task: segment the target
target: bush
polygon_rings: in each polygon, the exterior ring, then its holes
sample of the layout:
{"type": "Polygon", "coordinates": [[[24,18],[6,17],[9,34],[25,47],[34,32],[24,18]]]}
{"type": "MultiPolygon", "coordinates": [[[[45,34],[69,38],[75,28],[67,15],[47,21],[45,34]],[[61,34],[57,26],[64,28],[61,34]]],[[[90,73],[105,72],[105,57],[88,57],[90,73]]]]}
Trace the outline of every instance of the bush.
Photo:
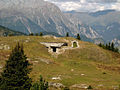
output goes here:
{"type": "Polygon", "coordinates": [[[67,87],[65,87],[64,90],[71,90],[67,87]]]}
{"type": "Polygon", "coordinates": [[[87,89],[93,89],[91,85],[89,85],[87,89]]]}
{"type": "Polygon", "coordinates": [[[106,74],[106,72],[103,72],[103,74],[106,74]]]}
{"type": "Polygon", "coordinates": [[[34,83],[31,89],[32,90],[48,90],[49,86],[48,87],[48,82],[45,81],[41,75],[40,74],[40,78],[39,82],[34,83]]]}

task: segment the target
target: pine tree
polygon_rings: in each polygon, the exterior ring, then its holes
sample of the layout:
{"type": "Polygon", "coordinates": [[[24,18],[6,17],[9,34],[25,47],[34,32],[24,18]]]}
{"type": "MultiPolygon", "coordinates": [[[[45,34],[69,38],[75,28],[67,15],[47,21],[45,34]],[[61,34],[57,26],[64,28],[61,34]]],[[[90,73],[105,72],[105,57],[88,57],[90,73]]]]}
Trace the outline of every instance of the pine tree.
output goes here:
{"type": "Polygon", "coordinates": [[[111,50],[114,51],[115,50],[113,41],[111,45],[111,50]]]}
{"type": "Polygon", "coordinates": [[[28,74],[29,74],[31,70],[29,62],[25,59],[27,59],[26,55],[24,55],[23,45],[21,45],[18,43],[14,49],[12,51],[12,53],[11,53],[9,58],[7,62],[6,60],[6,64],[4,69],[2,73],[1,72],[1,76],[0,79],[1,77],[0,88],[2,90],[29,90],[31,86],[31,82],[32,82],[31,78],[29,78],[28,74]]]}
{"type": "Polygon", "coordinates": [[[106,45],[106,49],[109,49],[109,47],[107,43],[106,45]]]}
{"type": "Polygon", "coordinates": [[[101,42],[98,46],[102,47],[102,43],[101,42]]]}
{"type": "Polygon", "coordinates": [[[40,32],[40,36],[43,36],[43,34],[44,33],[40,32]]]}
{"type": "Polygon", "coordinates": [[[48,90],[49,86],[48,87],[48,82],[45,81],[41,75],[40,78],[39,82],[34,83],[32,88],[30,89],[33,90],[48,90]]]}
{"type": "Polygon", "coordinates": [[[77,39],[80,40],[81,40],[80,36],[81,35],[77,34],[77,39]]]}
{"type": "Polygon", "coordinates": [[[111,50],[111,43],[109,41],[108,49],[111,50]]]}
{"type": "Polygon", "coordinates": [[[66,36],[67,37],[69,37],[69,33],[67,31],[66,36]]]}
{"type": "Polygon", "coordinates": [[[29,36],[34,36],[34,34],[32,33],[30,33],[29,36]]]}
{"type": "Polygon", "coordinates": [[[35,35],[38,36],[40,34],[36,33],[35,35]]]}

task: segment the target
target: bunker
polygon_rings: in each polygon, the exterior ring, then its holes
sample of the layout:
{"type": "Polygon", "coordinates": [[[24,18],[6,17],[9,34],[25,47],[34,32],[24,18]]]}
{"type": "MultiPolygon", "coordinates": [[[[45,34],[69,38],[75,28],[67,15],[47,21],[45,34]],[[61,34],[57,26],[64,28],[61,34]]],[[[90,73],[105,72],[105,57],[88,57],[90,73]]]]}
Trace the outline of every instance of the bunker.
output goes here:
{"type": "Polygon", "coordinates": [[[48,49],[49,52],[54,53],[58,53],[61,49],[63,46],[68,46],[68,44],[64,42],[41,42],[41,44],[45,45],[48,49]]]}

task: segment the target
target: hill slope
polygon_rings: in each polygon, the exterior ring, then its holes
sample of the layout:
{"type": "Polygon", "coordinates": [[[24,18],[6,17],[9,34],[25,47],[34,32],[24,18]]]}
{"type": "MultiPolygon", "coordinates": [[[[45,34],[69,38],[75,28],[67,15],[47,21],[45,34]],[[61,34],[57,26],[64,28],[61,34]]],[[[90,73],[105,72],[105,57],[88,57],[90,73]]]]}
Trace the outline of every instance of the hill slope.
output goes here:
{"type": "Polygon", "coordinates": [[[0,36],[4,36],[13,35],[18,35],[16,36],[21,35],[25,35],[25,34],[20,32],[14,31],[5,27],[1,26],[0,27],[0,36]]]}
{"type": "MultiPolygon", "coordinates": [[[[71,48],[71,41],[72,41],[76,40],[76,39],[68,37],[69,38],[59,38],[48,36],[42,36],[44,37],[36,36],[22,36],[18,37],[10,37],[8,38],[4,37],[0,37],[0,63],[0,67],[4,67],[2,66],[6,63],[5,62],[9,56],[11,50],[13,48],[18,41],[24,44],[24,49],[29,61],[33,64],[33,69],[30,75],[33,79],[33,81],[34,81],[38,80],[39,76],[39,75],[43,75],[44,78],[50,82],[62,83],[63,84],[66,86],[68,86],[73,90],[80,90],[80,86],[81,88],[83,84],[86,86],[90,85],[95,89],[110,90],[108,89],[118,88],[120,81],[119,79],[120,75],[120,64],[119,66],[120,60],[120,54],[114,53],[103,49],[91,43],[80,41],[77,40],[78,41],[79,45],[79,48],[71,48]],[[64,47],[64,48],[68,48],[63,53],[58,55],[54,54],[53,55],[49,53],[48,54],[48,49],[43,45],[39,43],[41,42],[66,42],[68,43],[68,47],[64,47]],[[60,79],[55,80],[51,79],[54,77],[59,77],[60,79]],[[8,48],[1,48],[2,47],[6,46],[7,46],[11,48],[11,49],[8,48]]],[[[84,86],[82,89],[85,88],[84,86]]],[[[2,68],[0,70],[1,72],[2,68]]]]}

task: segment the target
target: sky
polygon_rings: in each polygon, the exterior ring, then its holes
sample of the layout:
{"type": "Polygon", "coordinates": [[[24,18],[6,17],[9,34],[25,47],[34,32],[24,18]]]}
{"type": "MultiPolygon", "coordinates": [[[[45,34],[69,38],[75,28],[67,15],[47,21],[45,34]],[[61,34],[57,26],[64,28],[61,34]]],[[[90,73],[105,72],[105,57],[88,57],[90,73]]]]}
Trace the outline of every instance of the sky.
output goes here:
{"type": "Polygon", "coordinates": [[[102,10],[111,9],[120,10],[120,0],[45,0],[43,1],[48,1],[53,3],[57,5],[62,11],[70,11],[75,10],[79,12],[88,12],[86,11],[92,12],[102,10]]]}

